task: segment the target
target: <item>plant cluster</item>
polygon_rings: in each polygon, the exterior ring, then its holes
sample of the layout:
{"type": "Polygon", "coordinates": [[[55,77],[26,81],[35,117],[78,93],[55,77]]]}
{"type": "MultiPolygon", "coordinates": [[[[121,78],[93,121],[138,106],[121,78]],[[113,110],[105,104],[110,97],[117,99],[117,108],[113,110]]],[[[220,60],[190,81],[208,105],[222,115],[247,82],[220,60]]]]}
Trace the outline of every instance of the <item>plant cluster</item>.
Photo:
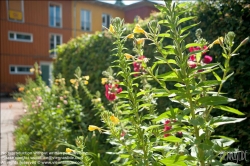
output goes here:
{"type": "Polygon", "coordinates": [[[199,165],[203,166],[208,165],[238,165],[235,163],[230,162],[223,164],[224,155],[220,156],[223,151],[224,153],[234,151],[230,146],[236,139],[220,135],[213,135],[215,129],[219,126],[227,124],[241,122],[247,118],[242,118],[228,117],[223,115],[213,116],[211,112],[217,109],[239,115],[245,115],[237,109],[224,105],[236,100],[231,98],[226,97],[222,89],[223,84],[233,75],[230,68],[230,61],[236,54],[239,48],[248,42],[248,38],[244,39],[235,49],[234,44],[235,32],[228,32],[224,37],[220,37],[210,44],[205,39],[201,37],[201,29],[196,30],[197,40],[193,43],[185,44],[185,39],[189,34],[188,30],[196,25],[190,25],[182,28],[183,23],[194,18],[193,16],[187,17],[181,17],[185,11],[177,12],[179,8],[182,4],[176,6],[169,1],[165,1],[167,7],[157,6],[158,8],[165,16],[164,20],[157,21],[153,20],[148,23],[149,33],[136,24],[132,34],[124,35],[125,29],[123,20],[119,18],[114,18],[111,22],[109,31],[115,39],[114,45],[116,46],[114,56],[118,59],[114,60],[112,68],[117,68],[119,72],[115,73],[110,68],[103,73],[106,81],[112,80],[106,83],[106,97],[112,106],[111,110],[106,109],[101,102],[91,95],[87,88],[82,85],[84,90],[87,95],[93,102],[95,108],[99,110],[104,126],[100,127],[93,124],[89,126],[88,131],[96,131],[100,133],[109,135],[108,141],[116,147],[114,151],[108,153],[119,156],[111,163],[114,165],[141,165],[145,166],[154,165],[199,165]],[[155,56],[156,60],[151,67],[147,64],[150,60],[143,52],[145,45],[145,40],[150,41],[155,47],[157,51],[162,56],[155,56]],[[212,63],[212,57],[206,54],[215,44],[219,44],[223,51],[222,56],[225,58],[224,65],[216,62],[212,63]],[[171,102],[178,104],[178,107],[171,107],[165,108],[165,112],[159,115],[156,109],[157,99],[167,96],[171,102]],[[125,42],[133,42],[133,47],[134,55],[128,54],[127,49],[124,45],[125,42]],[[167,65],[171,70],[159,75],[157,67],[167,65]],[[169,38],[174,44],[165,46],[162,42],[164,38],[169,38]],[[174,88],[169,88],[165,82],[174,82],[174,88]],[[152,82],[159,82],[160,88],[152,86],[152,82]],[[160,28],[163,26],[167,27],[167,31],[162,33],[160,28]],[[222,70],[223,75],[221,78],[217,73],[218,70],[222,70]],[[212,80],[207,77],[209,74],[213,75],[212,80]],[[137,34],[143,34],[143,37],[137,37],[137,34]],[[116,83],[112,83],[113,79],[116,83]]]}

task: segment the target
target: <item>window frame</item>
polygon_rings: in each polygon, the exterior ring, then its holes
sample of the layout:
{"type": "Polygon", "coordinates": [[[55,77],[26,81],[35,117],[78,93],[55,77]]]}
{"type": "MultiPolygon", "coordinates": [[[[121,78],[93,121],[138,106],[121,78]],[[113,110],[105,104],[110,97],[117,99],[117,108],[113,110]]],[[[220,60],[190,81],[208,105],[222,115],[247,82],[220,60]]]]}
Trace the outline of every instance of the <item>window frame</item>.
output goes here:
{"type": "Polygon", "coordinates": [[[8,31],[8,40],[13,41],[23,42],[32,43],[33,41],[33,34],[31,33],[22,32],[12,31],[8,31]],[[31,39],[30,40],[18,39],[17,38],[17,34],[24,35],[30,35],[31,39]],[[10,38],[10,34],[13,33],[14,33],[14,39],[10,38]]]}
{"type": "Polygon", "coordinates": [[[84,9],[80,9],[80,29],[83,31],[91,32],[92,30],[92,15],[91,10],[84,9]],[[87,12],[89,12],[90,18],[89,16],[90,28],[89,26],[90,29],[89,30],[83,29],[82,28],[82,11],[87,12]]]}
{"type": "MultiPolygon", "coordinates": [[[[63,26],[63,17],[62,13],[63,9],[62,4],[60,3],[49,1],[48,4],[48,23],[49,27],[56,28],[62,28],[63,26]],[[54,26],[50,24],[50,7],[51,5],[58,6],[59,6],[61,10],[60,11],[60,26],[54,26]]],[[[56,25],[56,22],[55,23],[56,25]]]]}
{"type": "Polygon", "coordinates": [[[103,13],[102,14],[102,30],[105,30],[105,28],[103,27],[109,28],[109,26],[111,22],[112,16],[111,14],[103,13]],[[106,24],[104,27],[103,23],[103,17],[105,14],[105,20],[106,24]],[[110,23],[107,23],[106,20],[107,20],[107,16],[109,16],[110,23]]]}
{"type": "MultiPolygon", "coordinates": [[[[53,35],[56,36],[60,36],[60,46],[63,42],[63,35],[62,34],[54,33],[49,33],[49,50],[51,50],[50,45],[51,47],[51,42],[50,44],[51,40],[51,36],[53,35]]],[[[55,58],[57,55],[56,51],[52,53],[49,53],[49,55],[51,58],[55,58]]],[[[54,43],[55,41],[55,36],[54,38],[54,43]]],[[[56,47],[58,45],[55,45],[55,49],[56,47]]],[[[55,42],[54,44],[56,44],[55,42]]]]}
{"type": "Polygon", "coordinates": [[[21,2],[22,17],[22,21],[14,20],[10,19],[9,16],[9,5],[8,1],[10,0],[6,0],[6,4],[7,10],[6,9],[7,13],[7,17],[8,21],[20,23],[24,23],[25,22],[25,18],[24,15],[25,17],[24,12],[24,0],[20,0],[21,2]]]}
{"type": "Polygon", "coordinates": [[[29,71],[30,72],[18,72],[17,68],[20,67],[28,67],[33,68],[33,66],[31,65],[16,65],[10,64],[9,67],[9,74],[18,75],[31,75],[34,73],[29,71]],[[15,67],[15,71],[13,72],[11,71],[11,67],[15,67]]]}

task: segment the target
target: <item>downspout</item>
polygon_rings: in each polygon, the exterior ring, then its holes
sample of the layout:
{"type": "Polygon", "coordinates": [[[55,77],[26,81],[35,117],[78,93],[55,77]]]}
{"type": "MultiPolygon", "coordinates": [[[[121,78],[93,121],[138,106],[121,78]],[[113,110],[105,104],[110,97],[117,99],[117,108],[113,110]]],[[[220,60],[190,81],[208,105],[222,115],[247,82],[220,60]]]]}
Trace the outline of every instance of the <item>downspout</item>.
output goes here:
{"type": "Polygon", "coordinates": [[[73,22],[74,25],[74,29],[73,27],[74,31],[74,39],[76,36],[76,0],[74,0],[74,9],[73,7],[74,13],[73,20],[74,24],[73,22]]]}

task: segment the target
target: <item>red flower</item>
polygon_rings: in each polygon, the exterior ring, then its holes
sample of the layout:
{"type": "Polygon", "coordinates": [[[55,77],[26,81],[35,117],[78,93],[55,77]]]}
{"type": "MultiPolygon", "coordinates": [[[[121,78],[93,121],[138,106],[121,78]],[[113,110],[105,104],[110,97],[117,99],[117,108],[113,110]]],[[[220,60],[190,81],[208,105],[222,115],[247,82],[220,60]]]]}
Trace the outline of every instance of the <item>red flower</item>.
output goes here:
{"type": "Polygon", "coordinates": [[[211,62],[212,61],[212,57],[208,55],[205,55],[202,61],[207,64],[211,62]]]}
{"type": "Polygon", "coordinates": [[[194,61],[196,61],[196,56],[197,55],[193,54],[189,57],[189,60],[194,61]]]}
{"type": "Polygon", "coordinates": [[[189,50],[191,52],[201,50],[201,48],[199,47],[190,47],[189,50]]]}
{"type": "Polygon", "coordinates": [[[188,60],[190,61],[187,62],[190,68],[195,68],[197,66],[196,62],[188,60]]]}
{"type": "MultiPolygon", "coordinates": [[[[133,62],[134,71],[137,72],[144,72],[145,71],[141,64],[143,63],[141,62],[145,57],[146,59],[146,57],[142,55],[143,56],[139,56],[138,59],[140,61],[137,61],[133,62]]],[[[139,75],[140,74],[134,74],[135,77],[139,75]]]]}
{"type": "MultiPolygon", "coordinates": [[[[171,121],[170,120],[166,120],[164,124],[164,131],[163,129],[164,132],[168,131],[172,129],[172,127],[173,126],[169,125],[171,121]]],[[[166,137],[170,136],[170,134],[164,134],[164,137],[166,137]]]]}
{"type": "Polygon", "coordinates": [[[122,88],[117,86],[119,85],[118,84],[114,84],[116,85],[109,83],[111,84],[105,84],[105,90],[106,88],[105,94],[106,98],[110,101],[112,101],[116,99],[116,94],[119,94],[122,90],[122,88]]]}

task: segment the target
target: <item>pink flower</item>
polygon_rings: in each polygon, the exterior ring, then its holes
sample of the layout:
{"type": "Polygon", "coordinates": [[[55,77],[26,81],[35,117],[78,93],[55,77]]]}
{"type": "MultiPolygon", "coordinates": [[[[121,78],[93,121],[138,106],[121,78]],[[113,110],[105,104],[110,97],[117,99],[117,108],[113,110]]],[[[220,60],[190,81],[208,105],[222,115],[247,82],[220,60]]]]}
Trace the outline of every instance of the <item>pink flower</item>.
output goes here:
{"type": "Polygon", "coordinates": [[[197,55],[193,54],[189,57],[189,60],[194,61],[196,61],[196,56],[197,55]]]}
{"type": "Polygon", "coordinates": [[[66,106],[68,104],[67,100],[64,100],[63,102],[66,106]]]}
{"type": "Polygon", "coordinates": [[[205,55],[202,61],[207,64],[211,62],[212,61],[212,57],[208,55],[205,55]]]}
{"type": "Polygon", "coordinates": [[[121,132],[121,137],[124,137],[126,134],[126,132],[124,131],[121,132]]]}
{"type": "MultiPolygon", "coordinates": [[[[164,131],[163,129],[164,132],[168,131],[172,129],[172,127],[173,126],[169,125],[171,121],[169,119],[165,121],[164,126],[164,131]]],[[[170,136],[170,134],[164,134],[164,137],[166,137],[170,136]]]]}
{"type": "Polygon", "coordinates": [[[197,66],[196,62],[188,60],[190,61],[187,62],[189,67],[191,68],[195,68],[197,66]]]}
{"type": "MultiPolygon", "coordinates": [[[[145,72],[145,71],[141,64],[143,63],[141,61],[145,59],[146,57],[142,55],[143,56],[139,56],[138,59],[138,61],[133,62],[134,71],[137,72],[141,72],[141,73],[145,72]]],[[[135,77],[139,75],[140,74],[134,74],[135,77]]]]}
{"type": "Polygon", "coordinates": [[[110,101],[112,101],[116,99],[116,94],[120,94],[118,93],[122,92],[122,88],[117,86],[119,85],[118,84],[114,84],[116,85],[109,83],[111,84],[105,84],[105,90],[106,88],[105,94],[106,98],[110,101]]]}
{"type": "Polygon", "coordinates": [[[202,49],[199,47],[191,47],[190,46],[189,51],[192,52],[197,51],[202,49]]]}

